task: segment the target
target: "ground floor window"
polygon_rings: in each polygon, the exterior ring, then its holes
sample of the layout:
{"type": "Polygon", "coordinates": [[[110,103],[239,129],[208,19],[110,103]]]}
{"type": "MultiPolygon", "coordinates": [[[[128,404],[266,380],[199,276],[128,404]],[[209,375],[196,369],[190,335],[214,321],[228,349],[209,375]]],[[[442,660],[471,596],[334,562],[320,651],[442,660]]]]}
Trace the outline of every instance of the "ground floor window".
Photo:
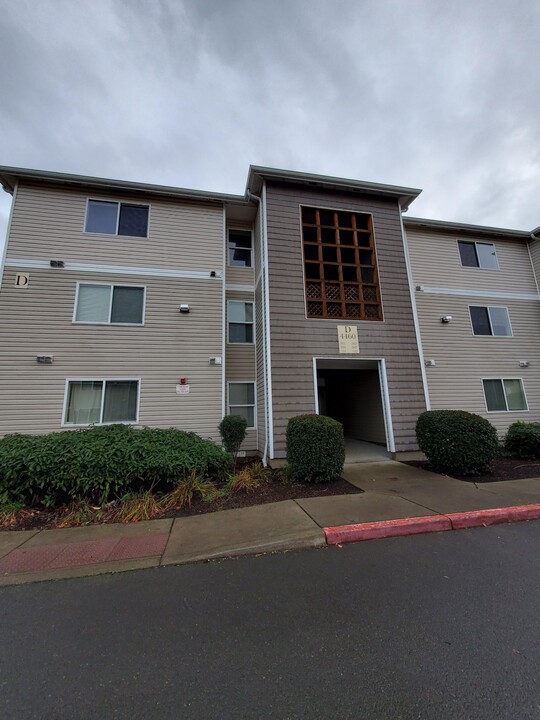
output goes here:
{"type": "Polygon", "coordinates": [[[513,411],[528,410],[522,379],[483,379],[483,385],[487,409],[491,412],[500,411],[513,411]]]}
{"type": "Polygon", "coordinates": [[[247,422],[247,426],[250,430],[255,428],[255,382],[230,382],[228,386],[228,406],[230,415],[238,415],[245,418],[247,422]]]}
{"type": "Polygon", "coordinates": [[[138,419],[139,380],[72,380],[67,383],[66,405],[64,421],[64,425],[82,425],[103,424],[119,422],[137,423],[138,419]]]}

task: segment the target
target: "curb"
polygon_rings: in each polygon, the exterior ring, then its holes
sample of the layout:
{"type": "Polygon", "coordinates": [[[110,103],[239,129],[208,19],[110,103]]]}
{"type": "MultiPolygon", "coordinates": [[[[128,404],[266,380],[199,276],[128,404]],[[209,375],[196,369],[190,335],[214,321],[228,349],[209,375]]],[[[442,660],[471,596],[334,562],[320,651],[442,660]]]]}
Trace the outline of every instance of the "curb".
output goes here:
{"type": "Polygon", "coordinates": [[[540,519],[540,504],[533,504],[484,510],[479,510],[430,516],[354,524],[323,528],[328,545],[333,545],[375,539],[447,531],[498,524],[540,519]]]}

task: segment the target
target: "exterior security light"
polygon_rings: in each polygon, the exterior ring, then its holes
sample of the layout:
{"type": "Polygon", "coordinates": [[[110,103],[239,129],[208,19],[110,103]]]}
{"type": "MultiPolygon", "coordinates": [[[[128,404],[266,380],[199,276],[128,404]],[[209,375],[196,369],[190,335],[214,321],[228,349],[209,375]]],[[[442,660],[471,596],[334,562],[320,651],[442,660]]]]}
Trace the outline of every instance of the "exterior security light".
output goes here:
{"type": "Polygon", "coordinates": [[[451,315],[446,315],[441,318],[441,322],[445,324],[447,324],[451,322],[452,320],[453,319],[451,315]]]}
{"type": "Polygon", "coordinates": [[[181,304],[179,308],[180,313],[188,313],[190,312],[190,308],[189,304],[181,304]]]}

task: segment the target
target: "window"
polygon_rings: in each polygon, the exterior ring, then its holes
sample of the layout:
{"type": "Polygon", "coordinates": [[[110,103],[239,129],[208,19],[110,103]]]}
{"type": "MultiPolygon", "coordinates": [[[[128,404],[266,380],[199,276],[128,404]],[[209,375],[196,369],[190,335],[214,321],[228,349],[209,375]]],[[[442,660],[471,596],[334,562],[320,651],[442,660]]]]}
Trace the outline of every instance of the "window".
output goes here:
{"type": "Polygon", "coordinates": [[[255,428],[255,382],[230,382],[228,387],[229,401],[229,415],[238,415],[245,418],[247,422],[247,426],[250,430],[255,428]]]}
{"type": "Polygon", "coordinates": [[[119,235],[135,237],[147,237],[148,229],[149,206],[125,203],[92,200],[88,200],[87,214],[84,232],[91,233],[119,235]]]}
{"type": "Polygon", "coordinates": [[[505,307],[493,307],[469,306],[474,335],[497,336],[512,336],[512,331],[509,318],[508,309],[505,307]]]}
{"type": "Polygon", "coordinates": [[[138,423],[138,402],[139,380],[75,380],[68,382],[64,425],[82,425],[103,424],[119,422],[138,423]]]}
{"type": "Polygon", "coordinates": [[[120,286],[101,284],[80,284],[78,287],[74,322],[87,323],[118,324],[142,324],[144,315],[145,287],[120,286]]]}
{"type": "Polygon", "coordinates": [[[307,318],[328,318],[362,320],[382,320],[381,304],[371,216],[365,213],[355,213],[302,207],[302,220],[307,318]]]}
{"type": "Polygon", "coordinates": [[[252,235],[250,231],[230,229],[228,232],[228,250],[229,266],[238,267],[252,267],[252,235]]]}
{"type": "Polygon", "coordinates": [[[483,385],[487,409],[491,412],[500,411],[513,411],[528,410],[522,380],[520,379],[483,379],[483,385]]]}
{"type": "Polygon", "coordinates": [[[458,241],[458,244],[462,266],[486,269],[499,269],[495,246],[491,243],[470,242],[462,241],[458,241]]]}
{"type": "Polygon", "coordinates": [[[253,343],[253,303],[241,301],[229,301],[228,306],[228,343],[253,343]]]}

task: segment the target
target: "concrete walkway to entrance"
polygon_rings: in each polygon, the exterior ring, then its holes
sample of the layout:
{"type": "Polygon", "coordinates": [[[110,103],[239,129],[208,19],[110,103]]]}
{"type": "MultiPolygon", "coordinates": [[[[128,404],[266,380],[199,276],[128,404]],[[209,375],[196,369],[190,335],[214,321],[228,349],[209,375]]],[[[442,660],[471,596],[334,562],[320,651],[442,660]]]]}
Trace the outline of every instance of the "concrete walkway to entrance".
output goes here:
{"type": "MultiPolygon", "coordinates": [[[[327,531],[354,524],[419,518],[447,518],[448,514],[525,505],[536,512],[540,507],[540,478],[474,485],[392,461],[346,464],[344,478],[365,492],[356,494],[293,500],[172,519],[156,520],[127,525],[121,524],[99,525],[53,530],[0,532],[0,585],[6,585],[137,569],[243,555],[294,549],[320,547],[330,542],[327,531]]],[[[510,519],[516,519],[517,515],[509,513],[510,519]]]]}

